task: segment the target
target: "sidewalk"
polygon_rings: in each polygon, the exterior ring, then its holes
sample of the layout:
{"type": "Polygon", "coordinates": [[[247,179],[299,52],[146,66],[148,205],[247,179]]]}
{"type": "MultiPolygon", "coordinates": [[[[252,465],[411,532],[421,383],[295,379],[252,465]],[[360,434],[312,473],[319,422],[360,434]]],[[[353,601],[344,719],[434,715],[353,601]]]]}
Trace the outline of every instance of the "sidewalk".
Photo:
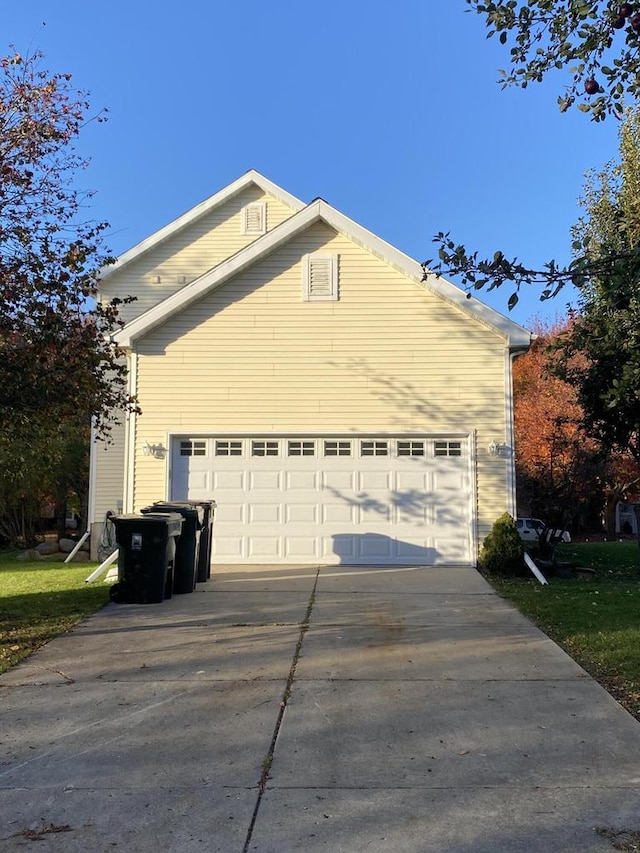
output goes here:
{"type": "Polygon", "coordinates": [[[455,568],[432,569],[227,567],[191,595],[177,596],[159,605],[111,605],[0,678],[0,853],[37,849],[38,853],[174,852],[353,853],[603,853],[640,840],[640,725],[575,663],[493,591],[475,570],[455,568]]]}

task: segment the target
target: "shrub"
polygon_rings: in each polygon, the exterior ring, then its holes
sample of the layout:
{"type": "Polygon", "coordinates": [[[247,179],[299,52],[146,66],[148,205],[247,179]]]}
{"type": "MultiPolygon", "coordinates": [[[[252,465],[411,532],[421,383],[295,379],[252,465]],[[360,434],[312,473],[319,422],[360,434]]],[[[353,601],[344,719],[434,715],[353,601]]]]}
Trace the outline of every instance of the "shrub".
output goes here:
{"type": "Polygon", "coordinates": [[[486,538],[483,543],[479,558],[480,568],[488,573],[506,576],[515,576],[523,573],[524,565],[524,548],[516,527],[515,519],[508,513],[504,513],[495,522],[491,532],[486,538]]]}

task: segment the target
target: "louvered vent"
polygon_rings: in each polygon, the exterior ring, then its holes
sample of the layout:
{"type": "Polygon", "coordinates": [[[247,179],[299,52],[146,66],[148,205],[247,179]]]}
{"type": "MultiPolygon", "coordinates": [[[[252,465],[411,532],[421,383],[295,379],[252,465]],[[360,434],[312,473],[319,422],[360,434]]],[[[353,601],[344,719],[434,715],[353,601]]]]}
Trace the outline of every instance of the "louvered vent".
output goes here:
{"type": "Polygon", "coordinates": [[[243,210],[243,232],[247,235],[260,235],[266,233],[266,202],[257,202],[247,205],[243,210]]]}
{"type": "Polygon", "coordinates": [[[338,261],[336,255],[307,255],[305,258],[303,282],[303,300],[308,301],[338,300],[338,261]]]}

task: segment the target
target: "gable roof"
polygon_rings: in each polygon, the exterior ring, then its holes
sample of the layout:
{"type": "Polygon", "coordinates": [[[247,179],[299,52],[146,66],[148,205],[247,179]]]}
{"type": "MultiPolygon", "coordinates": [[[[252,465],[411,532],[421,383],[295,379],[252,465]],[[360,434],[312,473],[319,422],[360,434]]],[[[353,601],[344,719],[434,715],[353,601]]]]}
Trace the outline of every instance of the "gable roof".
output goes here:
{"type": "Polygon", "coordinates": [[[101,271],[100,277],[104,280],[158,245],[242,191],[253,184],[291,208],[294,211],[299,211],[305,206],[303,202],[286,191],[254,170],[249,170],[230,184],[211,196],[120,255],[114,264],[104,267],[101,271]]]}
{"type": "Polygon", "coordinates": [[[425,273],[422,265],[346,216],[319,197],[273,229],[131,321],[113,337],[122,347],[131,347],[134,342],[233,277],[257,262],[317,222],[322,222],[376,256],[381,260],[477,321],[504,337],[513,351],[528,349],[532,339],[530,332],[488,306],[471,297],[446,279],[425,273]]]}

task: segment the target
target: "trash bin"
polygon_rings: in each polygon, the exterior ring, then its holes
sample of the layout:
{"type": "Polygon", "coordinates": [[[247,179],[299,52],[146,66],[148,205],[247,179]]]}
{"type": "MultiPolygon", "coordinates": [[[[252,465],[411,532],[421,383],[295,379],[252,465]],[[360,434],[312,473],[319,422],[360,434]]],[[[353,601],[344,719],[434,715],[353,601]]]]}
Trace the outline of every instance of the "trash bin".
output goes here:
{"type": "Polygon", "coordinates": [[[173,592],[177,594],[192,593],[196,587],[200,537],[204,514],[204,508],[185,501],[169,501],[156,503],[140,510],[143,515],[163,513],[178,513],[184,518],[181,533],[176,545],[173,578],[173,592]]]}
{"type": "Polygon", "coordinates": [[[213,523],[215,512],[217,505],[215,501],[197,501],[204,508],[204,516],[201,536],[198,567],[198,582],[203,582],[209,579],[211,575],[211,566],[213,531],[213,523]]]}
{"type": "Polygon", "coordinates": [[[202,523],[200,539],[197,569],[197,583],[208,581],[211,575],[211,564],[214,514],[217,505],[214,500],[186,500],[179,503],[202,507],[204,511],[204,515],[202,523]]]}
{"type": "Polygon", "coordinates": [[[112,517],[118,548],[118,582],[111,590],[111,600],[130,603],[158,603],[171,596],[172,590],[176,548],[184,521],[180,513],[157,513],[145,515],[132,514],[112,517]]]}

